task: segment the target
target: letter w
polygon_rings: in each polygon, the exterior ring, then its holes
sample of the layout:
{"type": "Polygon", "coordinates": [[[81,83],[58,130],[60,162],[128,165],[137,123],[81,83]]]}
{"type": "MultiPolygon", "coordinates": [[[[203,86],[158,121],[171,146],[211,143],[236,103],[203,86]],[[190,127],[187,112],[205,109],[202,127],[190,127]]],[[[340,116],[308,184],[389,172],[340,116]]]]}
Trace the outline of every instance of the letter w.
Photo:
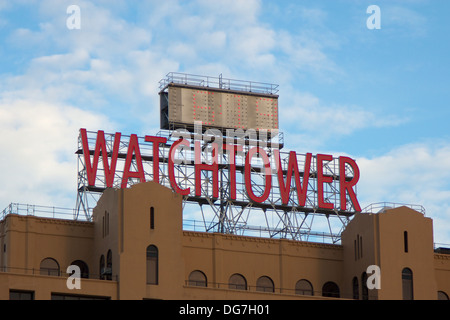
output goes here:
{"type": "Polygon", "coordinates": [[[280,192],[283,204],[288,204],[289,200],[290,191],[292,176],[292,171],[294,171],[294,174],[298,198],[298,206],[305,206],[306,201],[307,191],[310,169],[312,154],[310,153],[306,154],[305,162],[303,178],[303,184],[300,183],[300,177],[297,160],[296,153],[293,151],[290,152],[288,165],[286,177],[286,183],[284,182],[283,173],[279,150],[274,150],[274,154],[278,161],[278,179],[280,192]]]}
{"type": "Polygon", "coordinates": [[[86,129],[82,129],[80,130],[83,148],[83,152],[85,161],[85,165],[87,174],[89,186],[95,186],[95,182],[96,178],[97,170],[100,154],[102,155],[102,159],[103,163],[105,178],[107,187],[112,187],[114,178],[120,143],[121,133],[116,133],[114,143],[111,160],[111,166],[109,166],[108,161],[108,152],[106,147],[105,136],[103,131],[99,130],[97,134],[97,138],[92,165],[91,164],[90,151],[87,136],[86,129]]]}

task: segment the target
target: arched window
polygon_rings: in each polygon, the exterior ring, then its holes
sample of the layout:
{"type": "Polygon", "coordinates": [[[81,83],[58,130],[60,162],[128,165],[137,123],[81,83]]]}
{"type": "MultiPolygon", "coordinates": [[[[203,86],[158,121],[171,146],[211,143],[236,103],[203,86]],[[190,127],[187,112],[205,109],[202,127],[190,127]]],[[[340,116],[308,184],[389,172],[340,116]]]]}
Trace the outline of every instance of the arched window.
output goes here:
{"type": "Polygon", "coordinates": [[[413,275],[411,269],[405,267],[402,271],[402,284],[403,300],[413,300],[413,275]]]}
{"type": "Polygon", "coordinates": [[[358,278],[356,277],[354,277],[352,281],[353,295],[353,299],[358,300],[359,298],[359,289],[358,278]]]}
{"type": "Polygon", "coordinates": [[[41,261],[40,266],[40,273],[41,275],[58,276],[60,275],[60,268],[58,263],[55,259],[51,258],[46,258],[41,261]]]}
{"type": "Polygon", "coordinates": [[[302,295],[308,295],[313,296],[313,289],[312,284],[307,280],[303,279],[298,281],[297,282],[295,286],[295,294],[302,295]]]}
{"type": "Polygon", "coordinates": [[[274,284],[271,278],[270,278],[266,276],[262,276],[257,280],[256,285],[256,291],[267,292],[274,292],[274,284]]]}
{"type": "Polygon", "coordinates": [[[76,260],[71,263],[71,265],[75,265],[79,267],[80,269],[80,274],[81,278],[89,278],[89,270],[87,265],[84,261],[80,260],[76,260]]]}
{"type": "Polygon", "coordinates": [[[438,300],[449,300],[449,296],[444,292],[442,291],[438,291],[438,300]]]}
{"type": "Polygon", "coordinates": [[[147,284],[157,285],[158,283],[158,250],[156,246],[152,245],[151,245],[147,247],[146,254],[147,266],[146,264],[147,280],[147,284]]]}
{"type": "Polygon", "coordinates": [[[190,286],[207,287],[207,280],[206,275],[202,272],[198,270],[194,270],[196,271],[191,272],[189,276],[189,280],[188,283],[190,286]]]}
{"type": "Polygon", "coordinates": [[[363,272],[361,276],[362,295],[362,300],[368,300],[368,290],[367,283],[368,277],[366,272],[363,272]]]}
{"type": "Polygon", "coordinates": [[[233,274],[229,279],[229,289],[242,290],[247,290],[247,283],[245,277],[239,274],[233,274]]]}
{"type": "Polygon", "coordinates": [[[100,274],[99,278],[102,280],[106,279],[105,278],[104,273],[105,275],[105,259],[104,255],[101,255],[99,263],[99,276],[100,274]]]}
{"type": "Polygon", "coordinates": [[[105,276],[106,280],[112,280],[112,251],[110,250],[108,250],[107,255],[106,263],[105,276]]]}
{"type": "Polygon", "coordinates": [[[322,296],[326,297],[330,297],[339,298],[340,296],[340,291],[338,285],[335,283],[330,281],[330,282],[325,283],[322,288],[322,296]]]}

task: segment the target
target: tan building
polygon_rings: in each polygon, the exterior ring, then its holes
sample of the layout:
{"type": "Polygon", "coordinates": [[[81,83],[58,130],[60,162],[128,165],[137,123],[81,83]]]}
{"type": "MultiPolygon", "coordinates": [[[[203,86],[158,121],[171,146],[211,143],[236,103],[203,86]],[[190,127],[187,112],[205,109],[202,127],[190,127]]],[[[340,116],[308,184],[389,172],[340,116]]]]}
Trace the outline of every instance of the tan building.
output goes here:
{"type": "Polygon", "coordinates": [[[438,299],[448,299],[450,292],[450,256],[443,248],[439,254],[434,250],[432,220],[409,208],[402,207],[375,214],[356,214],[343,233],[340,245],[240,236],[226,234],[183,231],[182,210],[182,196],[151,181],[125,189],[106,189],[94,211],[93,222],[88,222],[51,218],[41,218],[30,215],[6,214],[0,223],[0,299],[177,299],[219,299],[223,300],[246,299],[438,299]],[[77,282],[66,272],[68,265],[78,265],[81,271],[80,289],[68,287],[77,282]],[[370,265],[379,267],[379,278],[367,270],[370,265]],[[369,287],[378,283],[379,289],[369,287]]]}

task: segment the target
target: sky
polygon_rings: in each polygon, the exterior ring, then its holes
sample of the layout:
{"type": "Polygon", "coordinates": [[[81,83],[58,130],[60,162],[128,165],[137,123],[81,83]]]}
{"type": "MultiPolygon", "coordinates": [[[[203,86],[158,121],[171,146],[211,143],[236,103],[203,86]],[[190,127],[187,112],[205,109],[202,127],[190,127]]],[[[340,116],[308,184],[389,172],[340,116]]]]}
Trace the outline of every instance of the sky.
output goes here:
{"type": "Polygon", "coordinates": [[[159,131],[159,81],[170,72],[178,72],[278,84],[280,123],[286,149],[304,153],[308,152],[350,156],[356,160],[361,172],[357,198],[363,208],[371,203],[388,202],[422,205],[434,223],[434,242],[450,244],[450,78],[450,24],[448,20],[449,0],[316,0],[288,1],[246,0],[238,1],[222,0],[162,1],[0,0],[0,182],[0,209],[12,202],[75,208],[77,180],[77,139],[80,128],[151,136],[159,131]],[[79,7],[79,28],[69,27],[74,12],[66,10],[72,5],[79,7]],[[367,10],[372,4],[379,8],[379,14],[367,10]],[[379,28],[371,28],[371,22],[379,22],[379,28]]]}

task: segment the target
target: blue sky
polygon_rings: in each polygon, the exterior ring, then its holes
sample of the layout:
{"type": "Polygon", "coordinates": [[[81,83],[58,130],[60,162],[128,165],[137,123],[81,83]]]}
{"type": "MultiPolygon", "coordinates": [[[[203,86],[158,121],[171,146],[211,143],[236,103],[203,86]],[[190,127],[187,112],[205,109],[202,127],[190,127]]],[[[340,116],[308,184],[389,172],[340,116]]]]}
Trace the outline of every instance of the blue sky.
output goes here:
{"type": "Polygon", "coordinates": [[[358,197],[363,207],[373,202],[388,201],[423,205],[434,222],[436,242],[450,243],[450,141],[449,126],[450,112],[449,1],[445,0],[366,0],[266,1],[259,0],[229,1],[222,0],[158,1],[0,0],[0,161],[0,178],[4,187],[0,189],[0,208],[13,202],[74,207],[76,195],[76,141],[79,128],[146,135],[158,133],[158,82],[169,72],[181,72],[280,84],[280,127],[285,135],[286,148],[300,152],[345,154],[355,158],[361,170],[358,197]],[[68,30],[66,8],[72,4],[80,6],[81,30],[68,30]],[[380,7],[381,29],[372,31],[366,27],[368,5],[376,5],[380,7]]]}

